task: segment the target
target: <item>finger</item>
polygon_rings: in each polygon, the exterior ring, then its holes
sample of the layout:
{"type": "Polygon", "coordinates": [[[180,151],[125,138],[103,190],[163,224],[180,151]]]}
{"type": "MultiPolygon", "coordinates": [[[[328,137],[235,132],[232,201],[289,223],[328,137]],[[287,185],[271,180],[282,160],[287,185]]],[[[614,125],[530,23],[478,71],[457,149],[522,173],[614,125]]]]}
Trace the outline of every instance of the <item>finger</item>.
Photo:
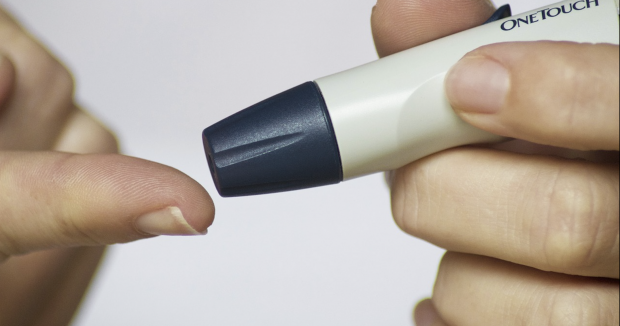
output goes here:
{"type": "Polygon", "coordinates": [[[0,53],[10,60],[14,68],[14,78],[8,100],[3,103],[0,115],[0,148],[10,150],[47,150],[52,146],[62,129],[73,109],[73,92],[74,84],[72,76],[63,65],[5,14],[0,12],[0,53]]]}
{"type": "Polygon", "coordinates": [[[416,326],[448,326],[441,319],[438,314],[431,300],[427,299],[420,302],[416,307],[414,311],[414,320],[416,326]]]}
{"type": "Polygon", "coordinates": [[[494,7],[490,1],[484,0],[464,0],[460,1],[440,0],[431,1],[417,0],[378,0],[376,5],[373,9],[371,20],[372,32],[378,54],[382,57],[452,34],[480,25],[492,15],[494,7]]]}
{"type": "Polygon", "coordinates": [[[580,159],[598,163],[618,163],[620,158],[617,151],[584,151],[559,147],[538,144],[517,139],[495,144],[481,145],[490,148],[516,153],[533,155],[543,155],[569,159],[580,159]]]}
{"type": "Polygon", "coordinates": [[[479,148],[462,148],[436,154],[397,170],[392,187],[392,211],[397,224],[406,232],[449,250],[489,256],[545,270],[579,275],[618,278],[618,218],[619,214],[618,193],[619,170],[617,164],[597,164],[580,160],[566,160],[544,156],[524,155],[479,148]]]}
{"type": "Polygon", "coordinates": [[[489,325],[515,326],[520,325],[541,325],[583,326],[618,325],[619,286],[617,280],[590,278],[543,272],[538,270],[490,258],[449,252],[442,260],[434,290],[433,302],[441,317],[450,325],[468,326],[489,325]]]}
{"type": "Polygon", "coordinates": [[[204,233],[213,220],[214,210],[212,201],[204,189],[196,182],[177,170],[155,163],[119,155],[75,155],[59,153],[30,153],[10,152],[0,154],[0,226],[0,252],[6,256],[24,253],[40,249],[65,246],[110,244],[131,241],[155,235],[190,235],[204,233]]]}
{"type": "Polygon", "coordinates": [[[0,265],[0,325],[68,325],[73,316],[92,277],[105,247],[77,247],[73,248],[46,250],[12,258],[0,265]]]}
{"type": "Polygon", "coordinates": [[[619,150],[619,51],[617,45],[601,44],[582,44],[563,42],[527,42],[489,45],[478,49],[466,55],[446,76],[446,91],[451,104],[462,118],[473,125],[496,134],[522,139],[541,144],[584,150],[619,150]]]}
{"type": "Polygon", "coordinates": [[[12,15],[7,12],[1,7],[0,8],[0,23],[4,24],[8,24],[16,26],[20,26],[19,25],[17,21],[12,15]]]}
{"type": "Polygon", "coordinates": [[[53,148],[57,151],[85,154],[90,153],[118,153],[118,142],[112,133],[105,127],[86,112],[75,107],[53,148]]]}

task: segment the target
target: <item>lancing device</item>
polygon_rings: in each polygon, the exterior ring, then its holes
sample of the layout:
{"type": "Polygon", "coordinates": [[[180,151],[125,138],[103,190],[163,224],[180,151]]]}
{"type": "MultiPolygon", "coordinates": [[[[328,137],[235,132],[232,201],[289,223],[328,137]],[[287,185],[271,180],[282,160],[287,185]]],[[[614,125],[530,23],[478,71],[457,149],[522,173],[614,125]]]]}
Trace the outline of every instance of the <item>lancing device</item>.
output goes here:
{"type": "Polygon", "coordinates": [[[501,42],[546,40],[619,44],[618,0],[569,0],[511,17],[509,5],[500,8],[484,25],[413,48],[346,71],[305,83],[267,99],[233,115],[205,129],[203,133],[204,147],[212,176],[219,193],[224,197],[272,193],[326,185],[381,171],[395,169],[433,153],[461,145],[502,141],[500,137],[475,128],[464,122],[454,113],[446,98],[444,90],[444,77],[449,68],[467,53],[483,45],[501,42]]]}

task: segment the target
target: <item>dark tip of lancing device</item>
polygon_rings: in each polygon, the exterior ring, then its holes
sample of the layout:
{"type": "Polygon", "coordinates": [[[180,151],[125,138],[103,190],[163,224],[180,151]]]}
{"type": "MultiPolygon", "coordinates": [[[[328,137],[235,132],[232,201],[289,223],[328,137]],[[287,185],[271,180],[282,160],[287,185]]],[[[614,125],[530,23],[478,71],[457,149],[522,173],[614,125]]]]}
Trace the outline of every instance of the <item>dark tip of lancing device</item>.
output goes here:
{"type": "Polygon", "coordinates": [[[323,98],[317,86],[312,82],[307,82],[247,108],[203,130],[203,141],[207,159],[216,188],[222,197],[252,195],[279,192],[338,183],[343,180],[340,156],[331,121],[323,98]]]}
{"type": "Polygon", "coordinates": [[[485,24],[490,23],[498,20],[510,17],[512,15],[511,10],[510,4],[506,4],[497,9],[494,13],[488,20],[483,23],[485,24]]]}

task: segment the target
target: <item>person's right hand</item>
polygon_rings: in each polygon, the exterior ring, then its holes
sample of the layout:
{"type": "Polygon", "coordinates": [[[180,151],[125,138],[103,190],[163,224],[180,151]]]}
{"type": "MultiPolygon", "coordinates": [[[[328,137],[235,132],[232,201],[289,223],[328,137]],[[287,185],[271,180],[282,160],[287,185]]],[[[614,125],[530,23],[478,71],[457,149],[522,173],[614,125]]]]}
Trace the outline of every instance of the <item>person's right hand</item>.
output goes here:
{"type": "Polygon", "coordinates": [[[118,155],[116,141],[110,132],[73,103],[73,79],[68,71],[5,12],[0,7],[0,325],[63,325],[68,323],[96,267],[102,252],[102,245],[127,242],[159,235],[185,235],[204,234],[214,218],[213,203],[206,191],[195,181],[173,168],[139,159],[118,155]]]}
{"type": "MultiPolygon", "coordinates": [[[[465,146],[440,152],[404,166],[393,173],[391,182],[392,210],[396,222],[404,231],[448,250],[441,262],[432,297],[417,306],[414,316],[417,326],[548,325],[619,325],[619,319],[619,178],[619,52],[618,45],[539,41],[501,43],[484,46],[468,53],[446,74],[446,94],[455,112],[465,121],[482,130],[515,139],[509,147],[465,146]]],[[[378,53],[386,55],[482,24],[495,10],[488,0],[379,0],[373,14],[373,30],[378,53]]]]}

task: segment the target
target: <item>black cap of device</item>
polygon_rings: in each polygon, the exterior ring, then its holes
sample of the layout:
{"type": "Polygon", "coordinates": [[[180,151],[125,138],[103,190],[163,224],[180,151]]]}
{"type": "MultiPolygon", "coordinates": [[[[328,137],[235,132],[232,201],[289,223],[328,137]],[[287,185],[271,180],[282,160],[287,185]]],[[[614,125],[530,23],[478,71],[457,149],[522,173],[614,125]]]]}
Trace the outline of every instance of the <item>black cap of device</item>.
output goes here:
{"type": "Polygon", "coordinates": [[[325,102],[317,85],[312,82],[307,82],[258,103],[223,120],[203,130],[203,143],[211,173],[219,194],[224,197],[252,195],[279,192],[338,183],[343,180],[341,160],[333,128],[325,102]]]}

